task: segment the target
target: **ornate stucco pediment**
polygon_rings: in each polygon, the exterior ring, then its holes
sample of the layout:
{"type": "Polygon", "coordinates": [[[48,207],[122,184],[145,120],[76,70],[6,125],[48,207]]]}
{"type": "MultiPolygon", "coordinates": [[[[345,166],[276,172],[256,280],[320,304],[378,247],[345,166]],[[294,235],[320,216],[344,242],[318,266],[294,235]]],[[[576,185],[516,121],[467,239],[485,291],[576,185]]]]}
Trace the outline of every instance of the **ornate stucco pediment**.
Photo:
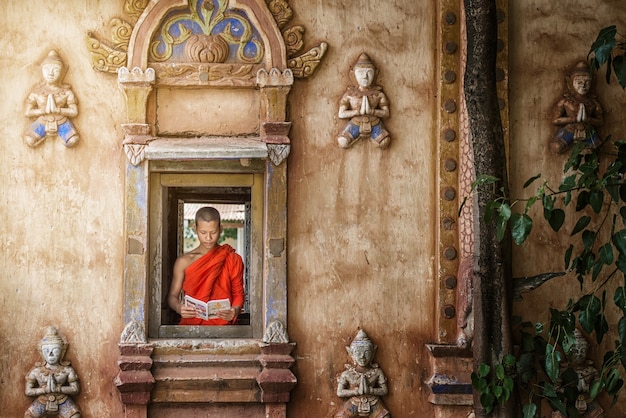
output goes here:
{"type": "Polygon", "coordinates": [[[122,67],[154,68],[157,74],[157,85],[231,85],[235,86],[254,85],[257,71],[261,68],[272,68],[291,69],[295,77],[304,78],[312,75],[325,54],[327,47],[325,41],[303,53],[305,29],[300,25],[288,26],[293,14],[288,2],[283,0],[209,0],[126,0],[124,7],[128,19],[116,17],[110,21],[108,36],[102,36],[89,31],[86,36],[87,46],[91,54],[93,67],[99,71],[115,73],[122,67]]]}

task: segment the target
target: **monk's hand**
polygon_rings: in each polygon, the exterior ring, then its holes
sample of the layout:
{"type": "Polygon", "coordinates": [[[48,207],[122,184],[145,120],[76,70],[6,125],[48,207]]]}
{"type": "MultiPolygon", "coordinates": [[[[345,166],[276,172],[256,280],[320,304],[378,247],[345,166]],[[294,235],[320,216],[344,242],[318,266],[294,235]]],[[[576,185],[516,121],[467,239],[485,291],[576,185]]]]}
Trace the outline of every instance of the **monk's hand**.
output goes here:
{"type": "Polygon", "coordinates": [[[222,319],[226,321],[232,321],[238,314],[241,308],[237,307],[233,307],[231,308],[226,310],[222,310],[217,312],[217,316],[222,319]]]}
{"type": "Polygon", "coordinates": [[[196,308],[185,304],[180,304],[179,307],[179,314],[184,318],[193,318],[197,316],[196,308]]]}

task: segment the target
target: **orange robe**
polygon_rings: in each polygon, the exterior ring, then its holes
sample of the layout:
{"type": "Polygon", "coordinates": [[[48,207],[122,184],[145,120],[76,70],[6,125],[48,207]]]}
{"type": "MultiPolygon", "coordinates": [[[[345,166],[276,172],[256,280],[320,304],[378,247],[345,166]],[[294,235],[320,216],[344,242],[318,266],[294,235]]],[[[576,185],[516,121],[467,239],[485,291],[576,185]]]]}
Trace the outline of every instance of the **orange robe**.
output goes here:
{"type": "MultiPolygon", "coordinates": [[[[232,306],[243,307],[245,296],[243,281],[243,263],[241,258],[230,245],[225,244],[215,248],[195,261],[185,269],[185,277],[183,283],[183,293],[206,302],[210,300],[223,299],[229,299],[232,306]]],[[[198,318],[182,318],[179,325],[225,325],[236,322],[236,318],[230,323],[220,318],[205,320],[198,318]]]]}

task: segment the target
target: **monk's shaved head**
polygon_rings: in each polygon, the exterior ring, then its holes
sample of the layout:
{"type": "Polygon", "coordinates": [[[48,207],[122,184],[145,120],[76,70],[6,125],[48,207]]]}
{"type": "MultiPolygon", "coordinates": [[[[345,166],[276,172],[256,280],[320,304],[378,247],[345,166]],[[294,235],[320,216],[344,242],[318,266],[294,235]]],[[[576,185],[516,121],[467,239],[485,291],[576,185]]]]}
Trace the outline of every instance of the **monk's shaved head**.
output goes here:
{"type": "Polygon", "coordinates": [[[203,207],[196,212],[195,221],[197,226],[199,221],[209,222],[216,221],[218,225],[221,225],[221,219],[219,211],[212,207],[203,207]]]}

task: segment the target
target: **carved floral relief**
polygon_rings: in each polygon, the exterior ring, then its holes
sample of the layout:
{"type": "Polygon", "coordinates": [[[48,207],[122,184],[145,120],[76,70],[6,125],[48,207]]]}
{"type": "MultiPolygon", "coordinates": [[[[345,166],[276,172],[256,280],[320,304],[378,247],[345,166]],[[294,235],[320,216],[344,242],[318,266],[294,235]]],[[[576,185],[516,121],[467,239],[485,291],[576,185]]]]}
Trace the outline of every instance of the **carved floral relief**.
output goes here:
{"type": "MultiPolygon", "coordinates": [[[[255,64],[259,64],[264,57],[265,49],[260,32],[245,10],[232,6],[230,0],[189,0],[187,8],[174,10],[167,14],[160,28],[155,33],[152,39],[149,54],[149,60],[157,70],[159,76],[169,80],[176,78],[187,79],[181,83],[229,85],[238,86],[253,82],[256,71],[255,64]]],[[[127,66],[129,43],[135,25],[148,5],[148,0],[125,0],[124,10],[130,17],[130,21],[117,17],[109,21],[110,33],[107,40],[93,32],[87,32],[86,43],[92,58],[92,66],[99,71],[115,73],[122,67],[127,66]]],[[[294,13],[286,0],[269,0],[266,5],[282,34],[288,59],[287,66],[292,70],[295,77],[304,78],[312,75],[326,52],[328,45],[325,41],[301,54],[304,44],[304,28],[298,25],[286,27],[294,13]]],[[[176,81],[169,81],[170,84],[182,84],[176,81]]]]}

